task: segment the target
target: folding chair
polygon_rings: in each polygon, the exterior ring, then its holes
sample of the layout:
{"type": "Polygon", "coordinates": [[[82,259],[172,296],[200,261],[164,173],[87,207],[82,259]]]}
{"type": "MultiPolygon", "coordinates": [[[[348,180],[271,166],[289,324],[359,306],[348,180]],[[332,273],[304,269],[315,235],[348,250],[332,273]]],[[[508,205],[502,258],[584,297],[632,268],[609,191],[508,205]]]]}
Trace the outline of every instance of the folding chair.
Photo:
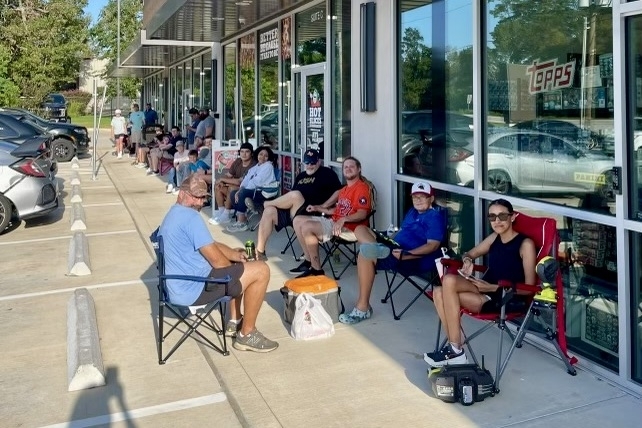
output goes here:
{"type": "Polygon", "coordinates": [[[225,356],[229,355],[225,336],[223,333],[225,306],[232,298],[226,295],[217,300],[206,305],[192,306],[178,305],[169,301],[166,285],[166,281],[170,279],[197,281],[225,284],[226,288],[232,277],[215,278],[179,275],[171,275],[165,274],[165,258],[163,242],[163,237],[158,234],[159,229],[156,229],[150,237],[157,256],[157,266],[159,273],[158,291],[159,295],[159,313],[157,343],[159,365],[165,364],[174,352],[190,337],[194,335],[194,339],[203,341],[218,352],[225,356]],[[163,357],[163,341],[175,330],[182,332],[182,336],[168,352],[163,357]],[[215,332],[222,339],[222,343],[216,344],[198,330],[202,325],[215,332]],[[165,316],[165,307],[178,320],[173,324],[168,322],[171,326],[168,331],[164,334],[165,316]],[[221,327],[217,326],[216,322],[211,319],[211,313],[215,308],[219,309],[221,320],[221,327]],[[185,326],[185,331],[178,329],[179,326],[185,326]]]}
{"type": "MultiPolygon", "coordinates": [[[[534,304],[535,294],[541,290],[540,286],[534,286],[526,284],[515,284],[505,281],[500,281],[499,285],[504,289],[500,312],[476,314],[462,308],[461,314],[487,322],[484,326],[467,336],[462,328],[464,342],[474,362],[479,364],[470,343],[475,338],[493,326],[499,327],[500,331],[497,349],[497,354],[495,378],[495,390],[499,393],[499,381],[506,367],[515,347],[520,347],[529,321],[536,312],[541,312],[542,308],[534,304]],[[527,293],[519,295],[526,300],[526,305],[510,307],[518,290],[527,293]],[[512,344],[507,354],[503,357],[503,337],[505,332],[511,338],[512,344]],[[518,335],[514,336],[507,326],[507,321],[512,321],[520,324],[518,335]],[[517,321],[525,316],[521,324],[517,321]]],[[[537,249],[537,262],[548,255],[556,259],[559,243],[559,238],[555,219],[531,217],[521,213],[517,213],[512,229],[532,239],[537,249]]],[[[575,357],[568,357],[564,332],[565,323],[563,309],[563,286],[559,270],[556,282],[558,290],[556,314],[556,328],[549,331],[546,336],[552,340],[569,373],[575,375],[575,369],[571,366],[578,361],[575,357]]],[[[441,262],[450,270],[461,266],[461,262],[449,258],[441,262]]],[[[446,340],[440,343],[439,338],[441,327],[441,321],[438,326],[437,338],[435,352],[445,344],[446,340]]],[[[485,271],[485,266],[475,265],[474,270],[479,271],[485,271]]]]}
{"type": "Polygon", "coordinates": [[[166,158],[162,156],[159,161],[159,172],[161,176],[166,174],[174,167],[173,163],[173,159],[166,158]]]}
{"type": "MultiPolygon", "coordinates": [[[[411,272],[408,267],[409,260],[403,260],[403,253],[395,270],[385,270],[387,289],[385,297],[380,301],[385,304],[389,299],[391,305],[394,320],[398,320],[422,295],[432,301],[431,287],[439,283],[439,277],[436,266],[427,271],[420,273],[411,272]],[[417,292],[401,312],[397,313],[394,302],[393,295],[406,282],[415,288],[417,292]],[[400,281],[395,285],[397,278],[400,281]]],[[[441,247],[444,254],[448,252],[449,233],[447,232],[441,247]]],[[[385,243],[386,238],[380,233],[376,233],[378,242],[385,243]]],[[[443,206],[440,211],[443,216],[446,217],[448,212],[443,206]]],[[[445,224],[447,224],[447,219],[443,218],[445,224]]]]}
{"type": "Polygon", "coordinates": [[[296,241],[297,241],[297,237],[292,224],[290,223],[284,227],[288,239],[285,247],[280,251],[283,256],[289,248],[291,252],[295,261],[301,261],[301,256],[296,253],[293,246],[296,241]]]}

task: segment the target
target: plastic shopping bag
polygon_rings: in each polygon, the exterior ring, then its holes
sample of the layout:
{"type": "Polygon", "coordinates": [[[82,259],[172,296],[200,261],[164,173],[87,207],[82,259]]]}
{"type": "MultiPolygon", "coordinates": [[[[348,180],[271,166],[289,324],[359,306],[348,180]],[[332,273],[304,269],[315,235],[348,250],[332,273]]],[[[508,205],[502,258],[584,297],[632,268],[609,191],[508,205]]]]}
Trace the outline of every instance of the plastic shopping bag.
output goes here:
{"type": "Polygon", "coordinates": [[[291,336],[297,340],[311,340],[331,337],[335,332],[334,326],[330,316],[323,307],[321,301],[309,293],[301,293],[296,300],[296,309],[291,328],[291,336]]]}
{"type": "Polygon", "coordinates": [[[442,263],[442,259],[449,259],[450,257],[447,253],[448,249],[444,247],[441,248],[442,256],[442,257],[435,259],[435,262],[438,274],[439,274],[439,278],[442,279],[444,275],[444,271],[445,267],[442,263]]]}

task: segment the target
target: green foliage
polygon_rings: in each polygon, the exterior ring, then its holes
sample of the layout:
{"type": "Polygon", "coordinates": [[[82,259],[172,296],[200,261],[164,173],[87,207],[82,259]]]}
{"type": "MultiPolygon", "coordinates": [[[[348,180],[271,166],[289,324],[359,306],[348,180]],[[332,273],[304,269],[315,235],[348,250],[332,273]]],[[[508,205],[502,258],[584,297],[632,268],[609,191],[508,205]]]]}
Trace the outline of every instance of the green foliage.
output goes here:
{"type": "Polygon", "coordinates": [[[0,106],[13,106],[19,104],[20,88],[8,78],[8,66],[11,59],[9,50],[4,46],[0,44],[0,106]]]}
{"type": "MultiPolygon", "coordinates": [[[[109,0],[105,7],[101,11],[97,23],[90,31],[90,38],[92,50],[95,56],[101,59],[109,59],[115,64],[118,59],[118,9],[116,0],[109,0]]],[[[142,27],[142,2],[138,0],[121,0],[120,21],[120,53],[122,54],[127,47],[139,34],[142,27]]],[[[121,95],[132,98],[137,96],[141,86],[141,81],[137,78],[120,78],[121,95]]],[[[107,95],[112,97],[116,95],[117,89],[117,83],[116,78],[107,76],[107,70],[102,77],[106,79],[108,85],[107,90],[107,95]]]]}
{"type": "Polygon", "coordinates": [[[432,108],[432,98],[430,90],[431,80],[432,50],[424,44],[424,40],[418,29],[414,28],[407,28],[404,32],[401,43],[401,74],[402,110],[415,110],[432,108]]]}
{"type": "MultiPolygon", "coordinates": [[[[19,2],[4,2],[0,7],[0,24],[2,28],[0,35],[0,44],[3,48],[3,56],[8,52],[9,61],[5,70],[0,70],[0,79],[4,79],[4,84],[0,82],[0,87],[4,88],[2,94],[12,94],[17,86],[23,99],[22,104],[31,107],[37,106],[46,94],[73,85],[77,79],[82,59],[89,55],[87,43],[89,19],[84,14],[83,9],[87,4],[87,0],[23,0],[19,2]]],[[[9,104],[16,104],[15,100],[9,104]]]]}
{"type": "Polygon", "coordinates": [[[83,91],[77,90],[73,90],[69,91],[63,91],[62,93],[65,97],[68,103],[68,115],[74,117],[86,114],[86,110],[89,103],[92,97],[92,94],[83,91]]]}

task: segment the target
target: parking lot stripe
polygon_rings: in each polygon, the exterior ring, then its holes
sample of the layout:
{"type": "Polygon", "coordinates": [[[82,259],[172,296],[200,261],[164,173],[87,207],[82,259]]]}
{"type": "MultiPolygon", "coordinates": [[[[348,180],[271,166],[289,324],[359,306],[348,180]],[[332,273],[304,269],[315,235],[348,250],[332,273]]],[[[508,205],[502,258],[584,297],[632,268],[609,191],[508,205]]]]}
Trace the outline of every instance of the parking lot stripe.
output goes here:
{"type": "Polygon", "coordinates": [[[97,289],[129,285],[149,284],[158,283],[158,278],[143,278],[141,279],[98,284],[92,285],[82,286],[46,291],[30,293],[10,295],[6,296],[0,296],[0,301],[6,301],[22,299],[26,298],[65,293],[69,293],[73,292],[77,289],[83,288],[90,289],[97,289]]]}
{"type": "Polygon", "coordinates": [[[89,204],[83,204],[84,209],[85,208],[90,207],[95,207],[114,206],[119,206],[124,204],[122,201],[120,202],[103,203],[89,204]]]}
{"type": "Polygon", "coordinates": [[[213,404],[224,402],[227,398],[224,392],[220,392],[215,394],[152,406],[94,417],[90,418],[71,421],[42,427],[43,428],[75,428],[90,427],[100,425],[109,426],[111,423],[135,419],[198,407],[213,404]]]}
{"type": "MultiPolygon", "coordinates": [[[[54,237],[33,239],[28,240],[14,241],[0,242],[0,246],[9,245],[30,243],[52,241],[57,240],[70,239],[73,235],[66,235],[54,237]]],[[[113,235],[133,233],[137,233],[137,230],[125,230],[121,231],[102,232],[90,233],[84,234],[88,237],[113,235]]]]}

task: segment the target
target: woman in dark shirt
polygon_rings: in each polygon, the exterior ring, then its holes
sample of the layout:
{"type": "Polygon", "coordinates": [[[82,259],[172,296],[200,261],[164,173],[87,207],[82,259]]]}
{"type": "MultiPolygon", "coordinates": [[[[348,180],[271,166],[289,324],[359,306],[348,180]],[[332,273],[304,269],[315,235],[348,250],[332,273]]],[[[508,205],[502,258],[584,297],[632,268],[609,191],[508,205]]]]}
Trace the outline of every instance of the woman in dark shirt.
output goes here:
{"type": "Polygon", "coordinates": [[[497,283],[500,279],[534,285],[536,281],[536,250],[533,241],[514,230],[512,226],[515,216],[512,205],[504,199],[498,199],[490,203],[488,216],[493,232],[477,246],[463,255],[463,266],[459,274],[447,274],[441,279],[442,286],[433,288],[433,297],[436,308],[449,342],[444,348],[436,352],[424,354],[424,360],[433,367],[439,367],[448,364],[467,364],[467,358],[463,348],[460,320],[460,307],[475,313],[488,312],[499,308],[502,292],[497,283]],[[488,254],[488,268],[482,280],[473,276],[473,260],[488,254]]]}

